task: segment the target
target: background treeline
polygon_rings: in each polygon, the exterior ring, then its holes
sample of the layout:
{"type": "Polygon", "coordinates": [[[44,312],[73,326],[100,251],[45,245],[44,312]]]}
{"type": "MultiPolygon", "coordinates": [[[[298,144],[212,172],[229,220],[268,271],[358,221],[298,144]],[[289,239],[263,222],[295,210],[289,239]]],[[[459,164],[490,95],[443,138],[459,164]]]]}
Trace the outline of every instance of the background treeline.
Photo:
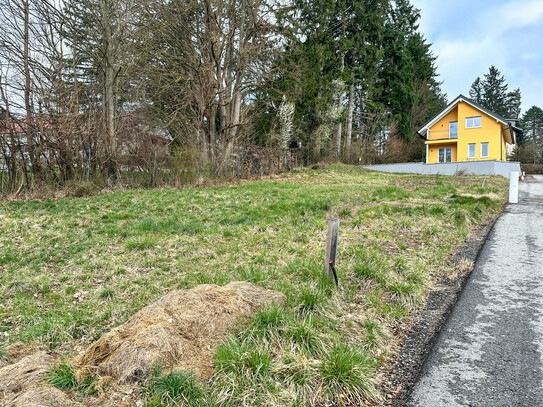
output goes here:
{"type": "Polygon", "coordinates": [[[435,60],[428,42],[418,30],[419,11],[406,0],[339,0],[1,0],[0,17],[0,162],[1,192],[16,191],[43,185],[59,185],[82,180],[139,185],[176,184],[200,181],[209,177],[249,177],[269,174],[324,160],[366,163],[418,160],[423,158],[422,140],[412,136],[417,128],[441,109],[446,101],[437,78],[435,60]]]}

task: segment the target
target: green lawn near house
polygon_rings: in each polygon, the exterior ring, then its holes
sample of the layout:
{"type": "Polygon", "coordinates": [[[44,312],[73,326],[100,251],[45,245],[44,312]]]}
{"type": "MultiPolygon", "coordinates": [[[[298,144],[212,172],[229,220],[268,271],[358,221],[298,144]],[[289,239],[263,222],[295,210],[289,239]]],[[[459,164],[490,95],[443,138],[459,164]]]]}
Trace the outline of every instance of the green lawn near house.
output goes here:
{"type": "Polygon", "coordinates": [[[168,382],[178,380],[192,390],[178,397],[192,400],[189,405],[309,405],[329,400],[344,405],[379,396],[373,386],[373,375],[402,339],[394,334],[424,303],[425,296],[439,275],[457,272],[446,261],[474,229],[496,218],[506,200],[507,180],[501,177],[464,176],[454,177],[378,173],[343,164],[294,172],[275,179],[210,188],[142,190],[103,193],[94,197],[39,201],[0,203],[0,358],[9,358],[3,347],[21,341],[30,348],[44,347],[69,357],[168,292],[207,283],[223,285],[231,281],[246,280],[284,293],[288,300],[286,308],[265,309],[220,346],[216,358],[217,373],[210,383],[202,383],[186,372],[158,372],[141,388],[146,405],[175,405],[175,394],[168,392],[168,382]],[[323,272],[327,218],[340,217],[337,263],[340,287],[337,291],[323,272]]]}

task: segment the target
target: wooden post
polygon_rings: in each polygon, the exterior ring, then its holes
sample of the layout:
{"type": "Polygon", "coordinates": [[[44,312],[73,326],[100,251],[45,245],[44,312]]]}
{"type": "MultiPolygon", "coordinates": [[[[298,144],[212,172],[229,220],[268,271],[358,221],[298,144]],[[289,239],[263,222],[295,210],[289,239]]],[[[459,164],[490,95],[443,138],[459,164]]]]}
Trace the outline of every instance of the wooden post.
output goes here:
{"type": "Polygon", "coordinates": [[[328,221],[328,226],[326,247],[325,264],[324,263],[325,272],[329,279],[335,282],[336,288],[338,285],[338,281],[337,274],[335,270],[335,264],[337,248],[337,244],[339,227],[339,219],[335,218],[328,221]]]}

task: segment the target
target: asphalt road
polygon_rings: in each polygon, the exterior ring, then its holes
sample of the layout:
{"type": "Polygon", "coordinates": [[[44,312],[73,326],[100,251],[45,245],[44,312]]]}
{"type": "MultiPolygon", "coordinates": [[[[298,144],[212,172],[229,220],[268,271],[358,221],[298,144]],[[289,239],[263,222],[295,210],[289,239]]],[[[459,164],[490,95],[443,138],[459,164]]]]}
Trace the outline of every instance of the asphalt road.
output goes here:
{"type": "Polygon", "coordinates": [[[439,407],[470,406],[543,406],[543,179],[543,175],[520,183],[519,205],[508,205],[496,223],[485,244],[467,284],[452,312],[423,368],[421,375],[408,401],[407,406],[439,407]]]}

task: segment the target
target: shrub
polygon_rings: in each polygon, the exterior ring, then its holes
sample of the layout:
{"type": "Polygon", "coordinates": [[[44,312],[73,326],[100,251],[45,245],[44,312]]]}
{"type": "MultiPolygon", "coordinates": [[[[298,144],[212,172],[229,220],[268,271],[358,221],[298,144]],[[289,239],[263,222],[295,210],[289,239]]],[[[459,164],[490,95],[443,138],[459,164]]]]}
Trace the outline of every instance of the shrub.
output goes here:
{"type": "Polygon", "coordinates": [[[100,189],[98,186],[91,182],[83,181],[71,181],[65,185],[65,190],[69,196],[78,197],[92,196],[98,193],[100,189]]]}

